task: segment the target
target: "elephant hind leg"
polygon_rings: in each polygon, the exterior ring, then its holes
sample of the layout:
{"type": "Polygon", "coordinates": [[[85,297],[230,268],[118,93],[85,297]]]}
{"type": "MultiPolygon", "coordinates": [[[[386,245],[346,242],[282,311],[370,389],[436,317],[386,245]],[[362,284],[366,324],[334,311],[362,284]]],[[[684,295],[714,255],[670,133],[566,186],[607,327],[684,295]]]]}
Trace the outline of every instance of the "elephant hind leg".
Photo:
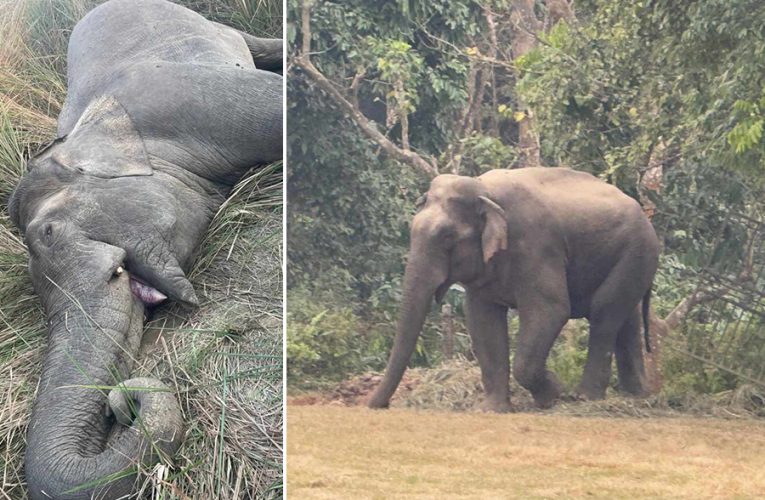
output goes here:
{"type": "Polygon", "coordinates": [[[589,400],[596,400],[603,399],[610,379],[617,334],[624,320],[624,316],[614,311],[590,318],[590,334],[588,342],[588,352],[582,378],[577,389],[578,394],[589,400]]]}
{"type": "Polygon", "coordinates": [[[235,34],[242,38],[246,44],[257,70],[258,69],[280,73],[283,69],[283,48],[284,44],[282,39],[259,38],[231,27],[215,22],[212,23],[225,34],[235,34]]]}
{"type": "Polygon", "coordinates": [[[579,394],[590,400],[603,399],[610,379],[614,353],[616,346],[617,335],[634,311],[641,298],[635,284],[640,282],[638,267],[634,265],[634,256],[625,255],[611,271],[607,278],[594,294],[590,309],[589,321],[590,325],[590,334],[588,342],[588,354],[582,378],[578,390],[579,394]]]}
{"type": "Polygon", "coordinates": [[[643,339],[641,333],[641,319],[639,307],[635,307],[617,334],[615,355],[616,359],[619,379],[619,388],[626,393],[637,396],[642,396],[647,393],[642,351],[643,347],[643,339]]]}
{"type": "Polygon", "coordinates": [[[518,383],[531,392],[537,405],[543,408],[551,407],[562,391],[562,387],[556,375],[552,372],[546,369],[546,362],[552,345],[569,317],[569,306],[567,302],[556,303],[551,300],[546,303],[532,304],[519,308],[520,324],[520,330],[516,352],[513,362],[513,374],[518,383]]]}
{"type": "Polygon", "coordinates": [[[256,67],[263,70],[275,72],[281,72],[283,69],[283,41],[280,39],[273,39],[259,38],[245,33],[241,33],[249,49],[256,67]]]}

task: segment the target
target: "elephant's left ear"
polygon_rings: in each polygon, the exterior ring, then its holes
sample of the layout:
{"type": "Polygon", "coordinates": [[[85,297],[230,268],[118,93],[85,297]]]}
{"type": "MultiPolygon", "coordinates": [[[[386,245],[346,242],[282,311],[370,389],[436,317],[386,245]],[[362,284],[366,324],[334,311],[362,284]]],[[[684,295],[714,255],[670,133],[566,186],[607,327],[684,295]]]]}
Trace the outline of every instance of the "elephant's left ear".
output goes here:
{"type": "Polygon", "coordinates": [[[91,103],[63,142],[51,149],[50,157],[64,167],[89,175],[102,178],[115,178],[129,176],[145,176],[152,175],[152,169],[141,137],[124,107],[114,97],[102,97],[91,103]]]}
{"type": "Polygon", "coordinates": [[[505,212],[498,204],[484,196],[479,196],[481,213],[485,215],[485,223],[482,235],[482,246],[484,263],[488,263],[491,258],[498,252],[502,250],[506,250],[508,245],[507,226],[507,222],[505,212]]]}

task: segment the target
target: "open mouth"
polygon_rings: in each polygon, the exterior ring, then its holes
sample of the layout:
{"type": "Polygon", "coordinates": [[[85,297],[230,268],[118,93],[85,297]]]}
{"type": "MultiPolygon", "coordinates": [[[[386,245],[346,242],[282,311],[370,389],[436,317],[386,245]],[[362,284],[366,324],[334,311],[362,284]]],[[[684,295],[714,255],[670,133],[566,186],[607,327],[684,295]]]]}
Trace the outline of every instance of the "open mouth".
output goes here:
{"type": "Polygon", "coordinates": [[[155,306],[167,299],[167,296],[149,285],[133,274],[130,274],[130,286],[132,294],[138,298],[147,306],[155,306]]]}

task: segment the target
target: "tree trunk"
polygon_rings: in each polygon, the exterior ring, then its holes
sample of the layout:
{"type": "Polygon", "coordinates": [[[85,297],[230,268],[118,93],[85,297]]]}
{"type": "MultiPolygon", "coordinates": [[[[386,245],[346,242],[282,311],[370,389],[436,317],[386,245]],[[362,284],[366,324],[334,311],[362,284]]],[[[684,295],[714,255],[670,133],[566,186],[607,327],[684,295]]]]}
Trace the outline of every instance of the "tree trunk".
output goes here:
{"type": "MultiPolygon", "coordinates": [[[[535,35],[542,26],[534,13],[534,0],[514,0],[510,19],[513,27],[512,48],[513,60],[516,61],[537,46],[535,35]]],[[[520,156],[517,167],[532,167],[541,166],[539,137],[536,131],[534,115],[530,109],[518,97],[517,102],[518,111],[522,111],[525,115],[518,124],[518,141],[520,152],[520,156]]],[[[516,69],[516,78],[519,79],[523,76],[516,69]]]]}

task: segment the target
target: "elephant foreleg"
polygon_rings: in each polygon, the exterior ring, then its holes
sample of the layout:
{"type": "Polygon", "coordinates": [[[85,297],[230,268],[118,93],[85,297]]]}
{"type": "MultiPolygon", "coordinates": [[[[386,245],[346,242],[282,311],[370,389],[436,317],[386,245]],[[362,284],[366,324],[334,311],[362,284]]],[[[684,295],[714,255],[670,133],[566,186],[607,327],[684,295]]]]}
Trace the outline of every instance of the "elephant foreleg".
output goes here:
{"type": "Polygon", "coordinates": [[[556,301],[553,297],[541,298],[534,299],[526,299],[524,304],[519,307],[520,329],[515,357],[513,363],[513,374],[516,380],[532,394],[537,405],[543,408],[550,407],[561,394],[561,385],[555,374],[546,369],[546,362],[552,345],[569,317],[570,311],[568,301],[561,299],[556,301]]]}
{"type": "Polygon", "coordinates": [[[647,393],[645,383],[645,371],[643,361],[643,339],[641,333],[641,326],[640,309],[635,307],[617,334],[615,354],[619,379],[620,390],[636,396],[642,396],[647,393]]]}
{"type": "Polygon", "coordinates": [[[507,313],[507,307],[485,301],[468,292],[467,297],[467,324],[472,343],[473,350],[481,368],[483,386],[486,396],[481,408],[488,411],[506,412],[510,410],[509,395],[509,359],[507,313]]]}

